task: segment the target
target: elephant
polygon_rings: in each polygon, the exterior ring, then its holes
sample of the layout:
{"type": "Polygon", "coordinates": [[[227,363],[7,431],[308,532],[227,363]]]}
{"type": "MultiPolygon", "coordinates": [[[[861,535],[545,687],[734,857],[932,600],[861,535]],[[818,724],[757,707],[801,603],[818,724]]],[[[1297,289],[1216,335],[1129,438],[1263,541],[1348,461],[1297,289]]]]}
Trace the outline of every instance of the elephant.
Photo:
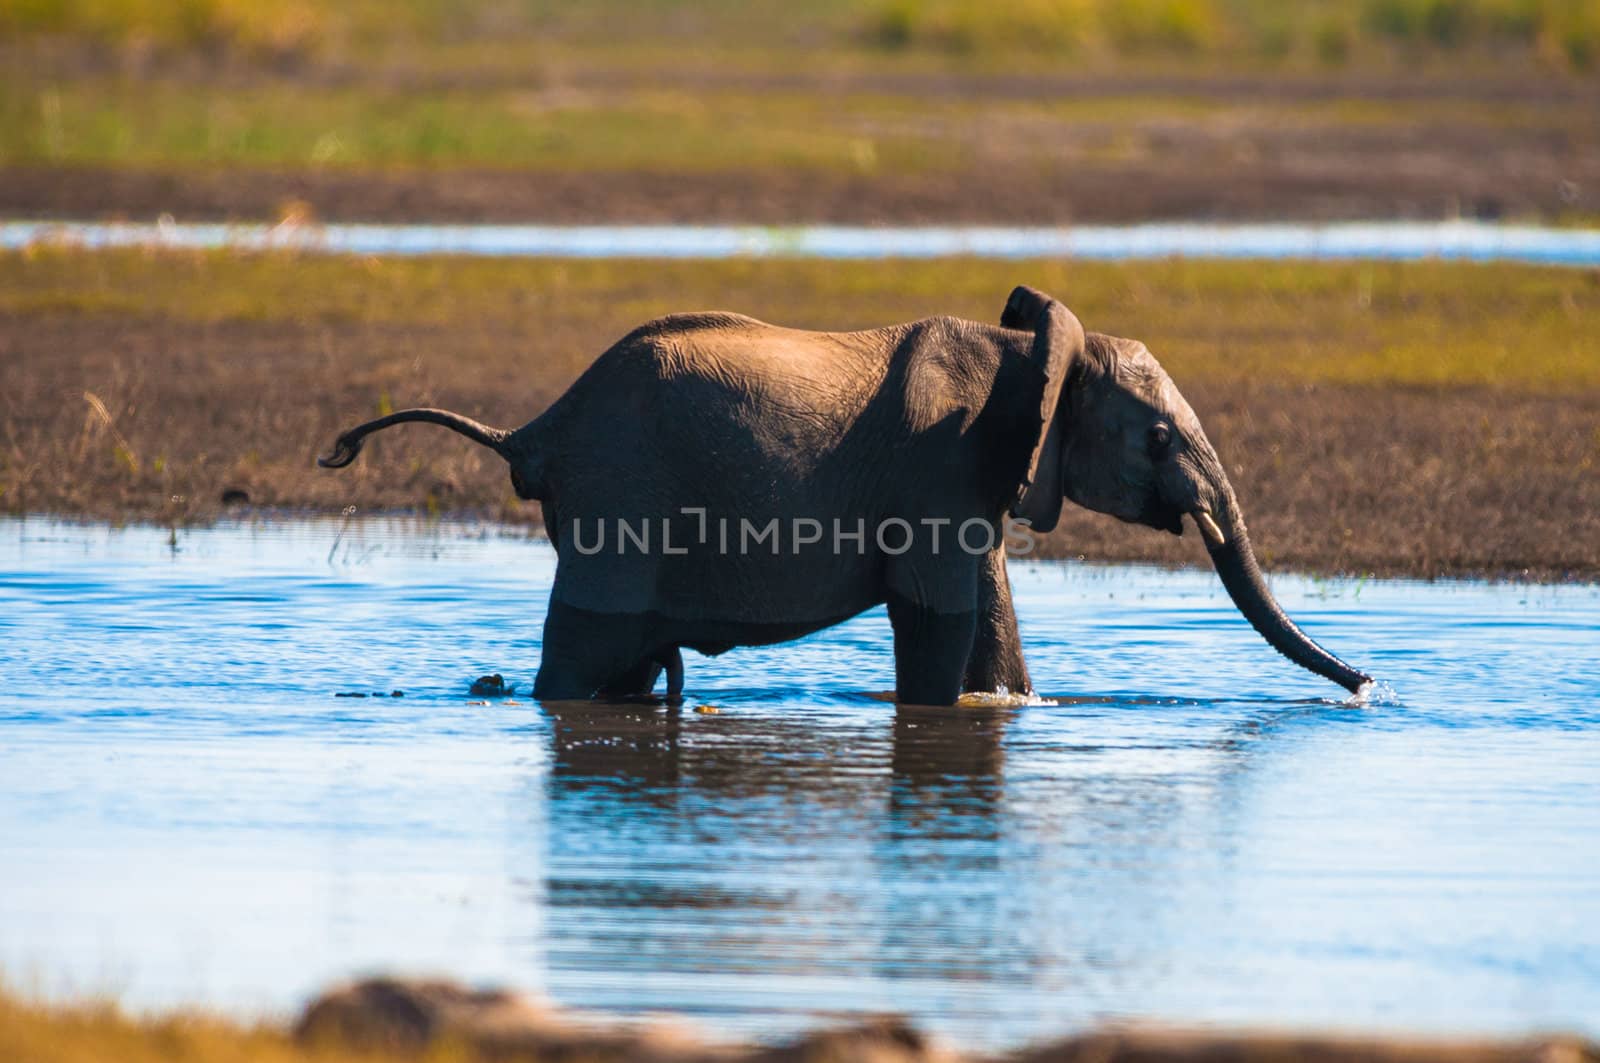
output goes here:
{"type": "Polygon", "coordinates": [[[445,410],[421,408],[397,411],[345,431],[320,465],[336,469],[354,461],[369,434],[406,421],[442,424],[501,455],[518,498],[538,502],[558,559],[533,695],[542,700],[649,697],[665,670],[669,699],[683,694],[682,647],[705,654],[793,640],[885,603],[892,628],[896,700],[906,704],[951,705],[966,691],[1032,692],[1006,572],[1006,546],[1056,526],[1064,501],[1181,536],[1191,518],[1230,597],[1253,627],[1286,658],[1355,692],[1371,678],[1323,649],[1284,615],[1261,576],[1235,493],[1195,414],[1144,344],[1086,331],[1065,304],[1021,285],[1007,300],[999,327],[945,316],[857,332],[802,331],[720,311],[671,315],[640,326],[605,351],[542,415],[512,431],[445,410]]]}

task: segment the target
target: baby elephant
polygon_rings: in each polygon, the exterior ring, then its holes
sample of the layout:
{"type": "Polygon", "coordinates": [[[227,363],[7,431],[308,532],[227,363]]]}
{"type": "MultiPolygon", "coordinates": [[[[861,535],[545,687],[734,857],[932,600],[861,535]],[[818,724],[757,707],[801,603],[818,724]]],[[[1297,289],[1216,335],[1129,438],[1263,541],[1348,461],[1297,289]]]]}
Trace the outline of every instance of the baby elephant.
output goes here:
{"type": "Polygon", "coordinates": [[[1064,501],[1180,535],[1191,517],[1234,604],[1271,645],[1294,662],[1355,692],[1369,678],[1320,648],[1281,611],[1260,576],[1234,492],[1193,411],[1143,344],[1085,331],[1067,307],[1034,289],[1018,287],[996,327],[942,316],[858,333],[796,331],[726,312],[673,315],[643,325],[609,348],[542,416],[511,432],[434,408],[399,411],[346,431],[322,466],[348,466],[369,433],[410,420],[445,425],[502,455],[518,497],[538,501],[558,558],[534,694],[543,700],[648,695],[666,668],[669,697],[682,689],[681,646],[706,654],[794,639],[886,602],[893,630],[897,697],[902,703],[949,704],[964,691],[1030,692],[1005,567],[1006,541],[1054,527],[1064,501]]]}

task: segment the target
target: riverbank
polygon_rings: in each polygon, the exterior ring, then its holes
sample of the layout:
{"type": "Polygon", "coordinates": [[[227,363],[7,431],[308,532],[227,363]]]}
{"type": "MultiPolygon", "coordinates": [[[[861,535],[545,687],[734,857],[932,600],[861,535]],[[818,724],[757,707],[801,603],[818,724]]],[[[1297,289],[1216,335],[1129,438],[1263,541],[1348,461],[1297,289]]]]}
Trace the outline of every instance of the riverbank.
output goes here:
{"type": "MultiPolygon", "coordinates": [[[[312,466],[342,427],[396,407],[439,404],[508,426],[533,418],[608,344],[644,319],[675,310],[724,308],[803,328],[862,328],[941,312],[993,321],[1010,286],[1024,280],[1064,297],[1093,329],[1145,339],[1192,401],[1232,475],[1266,565],[1319,573],[1600,579],[1600,366],[1591,343],[1600,330],[1600,275],[1593,271],[1431,263],[1001,262],[944,259],[919,262],[459,260],[36,249],[0,256],[0,510],[118,521],[201,522],[242,508],[317,512],[409,510],[533,523],[537,509],[518,503],[496,458],[421,429],[379,439],[354,467],[334,473],[312,466]]],[[[1060,530],[1043,543],[1043,555],[1184,565],[1204,561],[1199,544],[1069,508],[1060,530]]]]}
{"type": "Polygon", "coordinates": [[[901,1019],[890,1018],[818,1031],[772,1046],[710,1042],[683,1025],[605,1025],[582,1021],[514,993],[470,990],[452,982],[374,979],[332,990],[311,1004],[292,1030],[270,1024],[247,1026],[203,1014],[132,1018],[112,1006],[42,1007],[0,995],[0,1056],[40,1063],[174,1063],[381,1063],[392,1060],[477,1061],[580,1059],[597,1063],[939,1063],[1003,1059],[1035,1063],[1187,1063],[1199,1059],[1230,1063],[1290,1063],[1307,1059],[1345,1063],[1594,1063],[1600,1051],[1580,1038],[1550,1036],[1520,1040],[1465,1040],[1122,1029],[1082,1035],[1031,1047],[1003,1057],[961,1053],[939,1044],[901,1019]]]}

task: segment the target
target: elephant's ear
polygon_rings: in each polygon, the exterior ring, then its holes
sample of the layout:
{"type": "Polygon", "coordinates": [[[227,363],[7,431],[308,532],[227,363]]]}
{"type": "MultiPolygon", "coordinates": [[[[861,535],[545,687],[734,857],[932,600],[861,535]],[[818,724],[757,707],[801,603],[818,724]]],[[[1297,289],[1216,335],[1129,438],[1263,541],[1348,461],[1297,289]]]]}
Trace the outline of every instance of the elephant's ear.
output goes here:
{"type": "Polygon", "coordinates": [[[1010,507],[1012,515],[1028,520],[1034,529],[1047,532],[1056,526],[1063,502],[1064,486],[1060,453],[1063,433],[1056,414],[1068,377],[1083,355],[1086,339],[1082,324],[1062,303],[1028,286],[1015,287],[1000,318],[1002,327],[1034,331],[1034,340],[1026,357],[1027,367],[1022,395],[1013,406],[1017,420],[1015,438],[1026,447],[1027,458],[1010,507]]]}

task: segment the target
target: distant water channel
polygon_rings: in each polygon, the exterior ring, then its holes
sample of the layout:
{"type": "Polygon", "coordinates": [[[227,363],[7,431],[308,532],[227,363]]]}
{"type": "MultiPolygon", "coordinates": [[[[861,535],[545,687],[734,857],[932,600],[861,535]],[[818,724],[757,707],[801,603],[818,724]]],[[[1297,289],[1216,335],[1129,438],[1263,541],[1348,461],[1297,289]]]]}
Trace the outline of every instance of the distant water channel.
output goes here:
{"type": "Polygon", "coordinates": [[[476,674],[499,671],[527,691],[554,561],[547,545],[495,527],[351,523],[234,524],[177,533],[15,520],[0,522],[0,963],[9,984],[55,994],[114,992],[134,1006],[208,1005],[243,1014],[285,1014],[329,981],[366,971],[426,972],[525,988],[582,1010],[686,1014],[716,1032],[771,1036],[859,1012],[901,1012],[957,1044],[1006,1046],[1118,1018],[1443,1031],[1600,1030],[1600,587],[1274,579],[1287,608],[1316,637],[1398,689],[1398,703],[1348,706],[1339,690],[1279,660],[1235,613],[1210,573],[1045,562],[1012,567],[1033,675],[1055,704],[903,711],[870,695],[891,685],[889,626],[879,610],[797,644],[687,660],[690,701],[681,709],[482,702],[466,692],[476,674]]]}
{"type": "Polygon", "coordinates": [[[69,221],[0,221],[0,248],[15,249],[46,241],[94,248],[152,246],[187,248],[285,249],[334,254],[668,258],[786,257],[838,259],[928,258],[963,256],[997,259],[1068,258],[1124,260],[1170,257],[1501,261],[1576,266],[1600,266],[1600,230],[1550,228],[1471,221],[1308,224],[1170,223],[1052,228],[926,226],[906,227],[679,225],[540,226],[536,225],[327,224],[233,225],[162,221],[151,223],[112,223],[69,221]]]}

